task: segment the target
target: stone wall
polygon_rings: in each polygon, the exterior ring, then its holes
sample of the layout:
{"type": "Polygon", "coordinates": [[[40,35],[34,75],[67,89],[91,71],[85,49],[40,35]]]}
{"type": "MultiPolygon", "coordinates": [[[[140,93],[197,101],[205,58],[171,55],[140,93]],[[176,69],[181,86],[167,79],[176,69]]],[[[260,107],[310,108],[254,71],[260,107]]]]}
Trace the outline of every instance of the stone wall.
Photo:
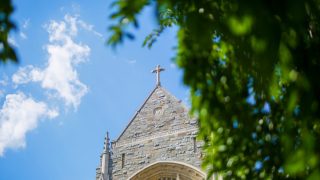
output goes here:
{"type": "Polygon", "coordinates": [[[118,139],[111,144],[111,162],[112,180],[124,180],[128,178],[138,171],[152,163],[159,161],[179,161],[200,168],[201,160],[201,149],[202,143],[195,141],[197,130],[197,121],[195,118],[191,119],[186,108],[182,103],[160,86],[157,86],[147,99],[132,120],[118,139]]]}

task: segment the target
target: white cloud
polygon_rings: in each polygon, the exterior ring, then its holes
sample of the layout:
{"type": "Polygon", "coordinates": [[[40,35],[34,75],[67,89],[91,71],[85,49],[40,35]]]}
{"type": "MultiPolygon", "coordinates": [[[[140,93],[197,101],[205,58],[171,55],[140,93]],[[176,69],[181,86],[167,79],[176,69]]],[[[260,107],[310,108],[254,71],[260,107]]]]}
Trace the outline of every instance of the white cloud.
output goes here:
{"type": "Polygon", "coordinates": [[[23,40],[24,38],[24,40],[28,38],[28,37],[25,32],[25,30],[27,30],[29,28],[30,24],[30,19],[28,18],[29,19],[24,19],[21,25],[22,29],[20,30],[19,35],[23,40]]]}
{"type": "Polygon", "coordinates": [[[73,36],[77,35],[78,29],[77,27],[78,15],[72,16],[68,14],[64,17],[65,20],[70,26],[69,32],[71,36],[73,36]]]}
{"type": "MultiPolygon", "coordinates": [[[[79,105],[82,98],[88,91],[88,87],[79,80],[79,76],[76,67],[78,64],[87,60],[90,53],[90,49],[86,44],[79,43],[74,40],[77,36],[78,32],[78,27],[85,28],[79,22],[78,16],[74,16],[66,15],[63,21],[58,21],[52,20],[46,25],[46,29],[49,35],[49,42],[44,46],[48,54],[48,58],[45,66],[41,68],[30,65],[20,68],[12,77],[12,81],[15,88],[19,90],[19,84],[39,83],[41,88],[45,90],[45,94],[48,95],[48,99],[57,98],[62,100],[67,107],[72,106],[75,110],[79,105]]],[[[0,97],[5,96],[4,102],[2,108],[0,106],[0,156],[3,156],[6,149],[13,149],[24,148],[26,145],[26,134],[36,128],[42,119],[53,119],[59,115],[59,110],[50,108],[50,101],[35,101],[31,96],[27,96],[22,92],[4,95],[5,92],[0,90],[0,97]]],[[[0,86],[6,86],[8,83],[8,76],[4,80],[0,80],[0,86]]],[[[24,28],[29,26],[29,20],[26,20],[24,28]]],[[[93,26],[89,26],[93,31],[93,26]]]]}
{"type": "Polygon", "coordinates": [[[8,94],[2,107],[0,110],[0,156],[3,156],[5,150],[9,148],[13,149],[24,148],[26,145],[25,137],[28,132],[36,128],[40,120],[44,118],[48,118],[52,119],[60,114],[56,110],[47,108],[49,107],[43,102],[38,102],[27,96],[21,92],[15,94],[8,94]]]}
{"type": "Polygon", "coordinates": [[[30,23],[30,19],[28,18],[27,20],[26,18],[23,22],[22,27],[23,29],[27,29],[29,27],[30,23]]]}
{"type": "Polygon", "coordinates": [[[22,39],[27,39],[27,35],[23,32],[20,32],[19,34],[22,39]]]}
{"type": "Polygon", "coordinates": [[[34,78],[29,76],[32,74],[30,72],[35,68],[31,65],[30,65],[23,67],[19,68],[19,69],[14,75],[13,73],[12,80],[15,84],[25,84],[33,80],[34,78]]]}
{"type": "Polygon", "coordinates": [[[88,24],[88,23],[80,19],[79,20],[79,15],[76,15],[72,16],[68,14],[66,14],[64,18],[66,22],[70,24],[71,28],[70,34],[71,33],[72,33],[76,34],[78,30],[77,26],[79,26],[85,30],[92,33],[99,38],[103,38],[103,35],[95,30],[94,31],[94,26],[92,24],[88,24]]]}
{"type": "Polygon", "coordinates": [[[88,24],[85,22],[81,20],[78,20],[77,23],[84,29],[88,31],[93,33],[95,35],[100,38],[103,38],[103,35],[100,33],[94,30],[94,26],[90,24],[88,24]]]}
{"type": "Polygon", "coordinates": [[[77,43],[72,39],[77,35],[78,31],[77,16],[66,15],[63,21],[60,22],[52,20],[46,27],[49,34],[49,44],[45,45],[49,56],[46,67],[42,69],[31,66],[27,66],[19,69],[19,71],[12,76],[12,79],[15,84],[23,84],[31,82],[40,82],[42,88],[49,90],[54,92],[54,96],[63,99],[67,106],[72,105],[76,109],[80,103],[82,98],[88,91],[88,87],[79,80],[78,73],[75,68],[76,65],[86,60],[90,53],[90,48],[86,45],[79,43],[77,43]]]}

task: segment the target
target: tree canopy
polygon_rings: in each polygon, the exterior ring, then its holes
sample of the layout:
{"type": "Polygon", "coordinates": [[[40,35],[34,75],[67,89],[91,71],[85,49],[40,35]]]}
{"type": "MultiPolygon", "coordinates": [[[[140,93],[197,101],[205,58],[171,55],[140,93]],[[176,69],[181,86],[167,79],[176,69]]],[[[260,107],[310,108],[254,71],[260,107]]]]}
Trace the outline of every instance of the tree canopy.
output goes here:
{"type": "Polygon", "coordinates": [[[9,41],[9,33],[16,28],[15,25],[10,18],[13,11],[14,10],[12,5],[11,0],[1,0],[0,7],[0,64],[1,62],[3,63],[9,61],[17,62],[17,57],[14,49],[12,45],[9,41]]]}
{"type": "MultiPolygon", "coordinates": [[[[184,83],[191,88],[192,113],[199,117],[199,139],[205,142],[204,148],[203,167],[211,175],[215,172],[229,179],[254,179],[258,178],[269,179],[320,179],[320,95],[320,42],[319,38],[320,28],[320,0],[270,1],[264,0],[246,1],[224,0],[163,0],[159,1],[145,0],[116,0],[113,5],[115,12],[110,16],[116,23],[109,28],[112,34],[108,42],[113,45],[123,42],[125,38],[133,39],[134,35],[127,31],[131,25],[138,27],[137,15],[147,6],[154,6],[159,27],[149,34],[143,44],[151,47],[164,30],[173,26],[178,26],[177,38],[178,44],[174,60],[184,72],[184,83]]],[[[2,0],[0,4],[0,62],[12,61],[17,63],[17,57],[13,47],[9,42],[9,33],[16,28],[10,17],[13,11],[11,0],[2,0]]]]}
{"type": "Polygon", "coordinates": [[[217,173],[228,179],[255,179],[259,178],[268,179],[320,179],[320,85],[319,81],[320,73],[320,42],[319,38],[320,26],[320,0],[271,1],[263,0],[247,1],[225,0],[163,0],[159,1],[145,0],[116,0],[113,5],[114,13],[110,16],[115,24],[109,28],[112,34],[108,42],[114,46],[122,42],[127,38],[132,39],[134,35],[129,32],[131,25],[138,27],[137,15],[147,6],[154,6],[159,28],[154,30],[145,40],[144,45],[151,47],[161,33],[167,28],[174,26],[178,27],[177,37],[178,45],[174,60],[184,72],[184,83],[191,88],[192,113],[199,117],[199,139],[205,142],[204,148],[203,167],[210,175],[217,173]]]}

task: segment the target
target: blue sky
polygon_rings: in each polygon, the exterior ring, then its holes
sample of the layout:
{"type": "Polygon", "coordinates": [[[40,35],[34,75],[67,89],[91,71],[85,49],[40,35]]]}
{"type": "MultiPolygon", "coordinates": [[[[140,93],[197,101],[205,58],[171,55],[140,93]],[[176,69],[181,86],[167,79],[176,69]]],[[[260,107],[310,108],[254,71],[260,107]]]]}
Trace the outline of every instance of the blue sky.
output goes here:
{"type": "Polygon", "coordinates": [[[108,129],[111,139],[115,139],[121,132],[148,95],[155,86],[155,75],[150,72],[158,63],[167,70],[161,74],[161,85],[180,99],[186,102],[188,97],[188,89],[182,84],[182,72],[173,64],[171,59],[174,55],[175,37],[175,29],[165,31],[152,49],[145,48],[141,46],[145,36],[157,26],[151,8],[143,11],[139,18],[140,28],[135,33],[136,37],[135,41],[128,41],[114,50],[106,46],[105,42],[109,34],[106,29],[112,22],[107,18],[111,13],[110,5],[112,1],[71,1],[59,0],[51,1],[29,0],[14,0],[15,11],[13,17],[19,29],[11,34],[10,41],[16,47],[20,60],[19,65],[9,64],[0,64],[0,180],[36,180],[40,179],[55,180],[61,180],[68,179],[87,180],[95,178],[95,169],[99,163],[99,156],[102,150],[104,137],[108,129]]]}

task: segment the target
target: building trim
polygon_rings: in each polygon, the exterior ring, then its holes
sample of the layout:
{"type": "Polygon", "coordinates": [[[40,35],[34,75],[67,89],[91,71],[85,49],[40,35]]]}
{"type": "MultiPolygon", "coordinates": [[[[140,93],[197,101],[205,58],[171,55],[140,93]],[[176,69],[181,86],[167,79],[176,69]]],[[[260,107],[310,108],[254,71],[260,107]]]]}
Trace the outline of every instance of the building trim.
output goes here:
{"type": "Polygon", "coordinates": [[[151,164],[136,172],[127,179],[128,180],[130,180],[140,173],[149,168],[156,165],[162,164],[166,165],[164,164],[175,164],[185,166],[194,170],[202,176],[206,178],[206,173],[205,173],[201,170],[200,169],[189,164],[178,161],[157,161],[153,163],[151,163],[151,164]]]}

